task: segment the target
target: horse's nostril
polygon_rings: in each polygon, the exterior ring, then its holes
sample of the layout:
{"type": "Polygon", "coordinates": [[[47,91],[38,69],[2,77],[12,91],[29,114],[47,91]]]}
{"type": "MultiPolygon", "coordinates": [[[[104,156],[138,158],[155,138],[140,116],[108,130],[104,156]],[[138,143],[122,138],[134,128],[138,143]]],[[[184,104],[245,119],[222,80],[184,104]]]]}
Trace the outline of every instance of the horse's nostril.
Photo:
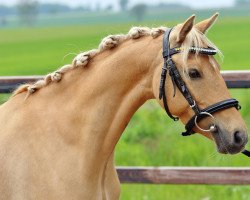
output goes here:
{"type": "Polygon", "coordinates": [[[243,145],[241,144],[245,143],[246,137],[244,132],[239,131],[235,131],[234,136],[234,140],[235,144],[239,145],[243,145]]]}

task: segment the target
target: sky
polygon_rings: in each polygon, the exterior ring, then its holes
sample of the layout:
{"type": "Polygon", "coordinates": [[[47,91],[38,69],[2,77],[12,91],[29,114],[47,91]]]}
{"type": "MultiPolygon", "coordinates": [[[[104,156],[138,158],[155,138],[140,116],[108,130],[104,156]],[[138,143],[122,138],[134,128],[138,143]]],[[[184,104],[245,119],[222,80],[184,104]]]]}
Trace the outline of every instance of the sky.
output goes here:
{"type": "MultiPolygon", "coordinates": [[[[233,5],[234,4],[234,0],[130,0],[130,5],[133,5],[139,3],[146,3],[150,4],[161,3],[167,2],[165,3],[173,3],[177,2],[191,6],[193,8],[208,8],[225,7],[229,7],[233,5]]],[[[38,2],[43,3],[62,3],[74,7],[81,5],[87,5],[91,7],[94,7],[98,4],[102,6],[104,6],[115,3],[117,6],[117,2],[119,2],[119,0],[37,0],[38,2]]],[[[0,0],[0,5],[12,5],[16,4],[19,0],[0,0]]]]}

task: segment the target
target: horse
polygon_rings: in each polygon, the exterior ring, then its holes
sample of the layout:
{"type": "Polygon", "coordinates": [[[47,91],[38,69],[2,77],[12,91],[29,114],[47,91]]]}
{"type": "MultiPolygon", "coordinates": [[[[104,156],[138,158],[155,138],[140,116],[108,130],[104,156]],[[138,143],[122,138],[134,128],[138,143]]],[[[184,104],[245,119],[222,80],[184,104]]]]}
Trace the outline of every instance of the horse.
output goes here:
{"type": "MultiPolygon", "coordinates": [[[[120,196],[120,185],[114,163],[114,150],[119,139],[134,113],[149,99],[155,99],[164,109],[164,102],[159,97],[159,91],[163,62],[162,55],[162,43],[166,27],[151,28],[145,27],[133,27],[127,34],[109,35],[102,40],[98,48],[78,54],[72,62],[45,76],[45,78],[34,83],[22,85],[13,94],[11,98],[0,107],[0,199],[9,200],[34,200],[52,200],[56,199],[93,200],[99,199],[106,200],[117,200],[120,196]]],[[[201,48],[211,47],[217,51],[219,50],[205,35],[207,31],[214,23],[218,16],[217,12],[212,17],[195,24],[195,15],[190,16],[186,21],[175,26],[169,34],[169,48],[181,47],[181,51],[177,54],[172,55],[172,59],[195,102],[202,109],[231,97],[220,72],[220,66],[212,55],[190,52],[190,47],[195,46],[201,48]]],[[[230,107],[211,114],[215,119],[216,131],[214,127],[207,132],[204,128],[211,127],[212,118],[208,116],[198,121],[193,130],[214,141],[217,147],[218,152],[225,154],[235,154],[241,152],[247,142],[247,132],[245,123],[240,114],[235,107],[230,107]]],[[[182,94],[180,90],[175,90],[172,79],[167,75],[163,89],[165,94],[169,113],[179,118],[185,125],[194,115],[194,111],[182,94]]]]}

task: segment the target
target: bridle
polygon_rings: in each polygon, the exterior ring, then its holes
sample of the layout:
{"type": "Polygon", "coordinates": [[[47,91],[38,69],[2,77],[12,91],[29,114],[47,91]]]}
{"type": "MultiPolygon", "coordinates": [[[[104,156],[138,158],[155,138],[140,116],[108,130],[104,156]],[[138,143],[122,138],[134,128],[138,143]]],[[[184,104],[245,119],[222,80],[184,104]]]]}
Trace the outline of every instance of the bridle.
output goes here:
{"type": "MultiPolygon", "coordinates": [[[[181,132],[183,136],[189,136],[195,133],[192,128],[196,127],[203,131],[211,132],[216,130],[216,123],[210,125],[209,129],[205,130],[199,127],[197,123],[203,119],[209,117],[214,118],[212,114],[222,110],[234,107],[238,110],[241,108],[238,101],[236,99],[230,98],[211,105],[204,109],[200,109],[193,98],[172,59],[172,55],[180,53],[182,51],[181,47],[170,48],[170,39],[169,41],[170,34],[173,28],[170,28],[165,31],[163,41],[163,52],[164,64],[161,75],[159,93],[159,99],[163,99],[163,104],[167,115],[175,121],[177,121],[180,119],[178,117],[174,117],[171,113],[168,106],[167,99],[165,91],[165,84],[167,75],[169,72],[174,89],[174,97],[176,92],[176,86],[187,101],[190,107],[194,112],[194,116],[189,120],[185,126],[185,132],[181,132]]],[[[205,55],[214,55],[218,52],[215,49],[210,47],[206,48],[192,47],[188,50],[192,53],[197,53],[205,55]]],[[[250,153],[245,149],[242,153],[250,157],[250,153]]]]}

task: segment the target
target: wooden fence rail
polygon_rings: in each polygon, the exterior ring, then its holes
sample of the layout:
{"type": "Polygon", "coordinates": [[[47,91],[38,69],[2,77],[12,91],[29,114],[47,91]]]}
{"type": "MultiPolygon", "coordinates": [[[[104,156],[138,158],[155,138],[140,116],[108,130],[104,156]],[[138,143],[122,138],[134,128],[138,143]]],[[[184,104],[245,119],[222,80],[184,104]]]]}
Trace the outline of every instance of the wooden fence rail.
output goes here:
{"type": "Polygon", "coordinates": [[[216,185],[214,184],[223,185],[250,185],[250,168],[222,167],[117,167],[117,171],[119,176],[120,181],[123,183],[136,183],[159,184],[211,184],[216,185]]]}
{"type": "MultiPolygon", "coordinates": [[[[235,71],[222,71],[222,75],[226,82],[228,87],[231,88],[250,88],[250,70],[239,70],[235,71]]],[[[0,76],[0,93],[8,93],[12,91],[19,85],[25,83],[29,83],[43,78],[43,76],[0,76]]]]}
{"type": "MultiPolygon", "coordinates": [[[[250,185],[250,168],[244,168],[214,167],[117,167],[118,175],[121,183],[135,183],[158,184],[216,184],[225,185],[223,184],[232,185],[250,185]]],[[[246,70],[244,71],[223,71],[222,75],[226,83],[229,88],[250,88],[250,70],[246,70]]],[[[43,78],[43,76],[17,76],[1,77],[0,75],[0,93],[7,93],[11,92],[19,85],[25,83],[29,83],[43,78]]]]}

